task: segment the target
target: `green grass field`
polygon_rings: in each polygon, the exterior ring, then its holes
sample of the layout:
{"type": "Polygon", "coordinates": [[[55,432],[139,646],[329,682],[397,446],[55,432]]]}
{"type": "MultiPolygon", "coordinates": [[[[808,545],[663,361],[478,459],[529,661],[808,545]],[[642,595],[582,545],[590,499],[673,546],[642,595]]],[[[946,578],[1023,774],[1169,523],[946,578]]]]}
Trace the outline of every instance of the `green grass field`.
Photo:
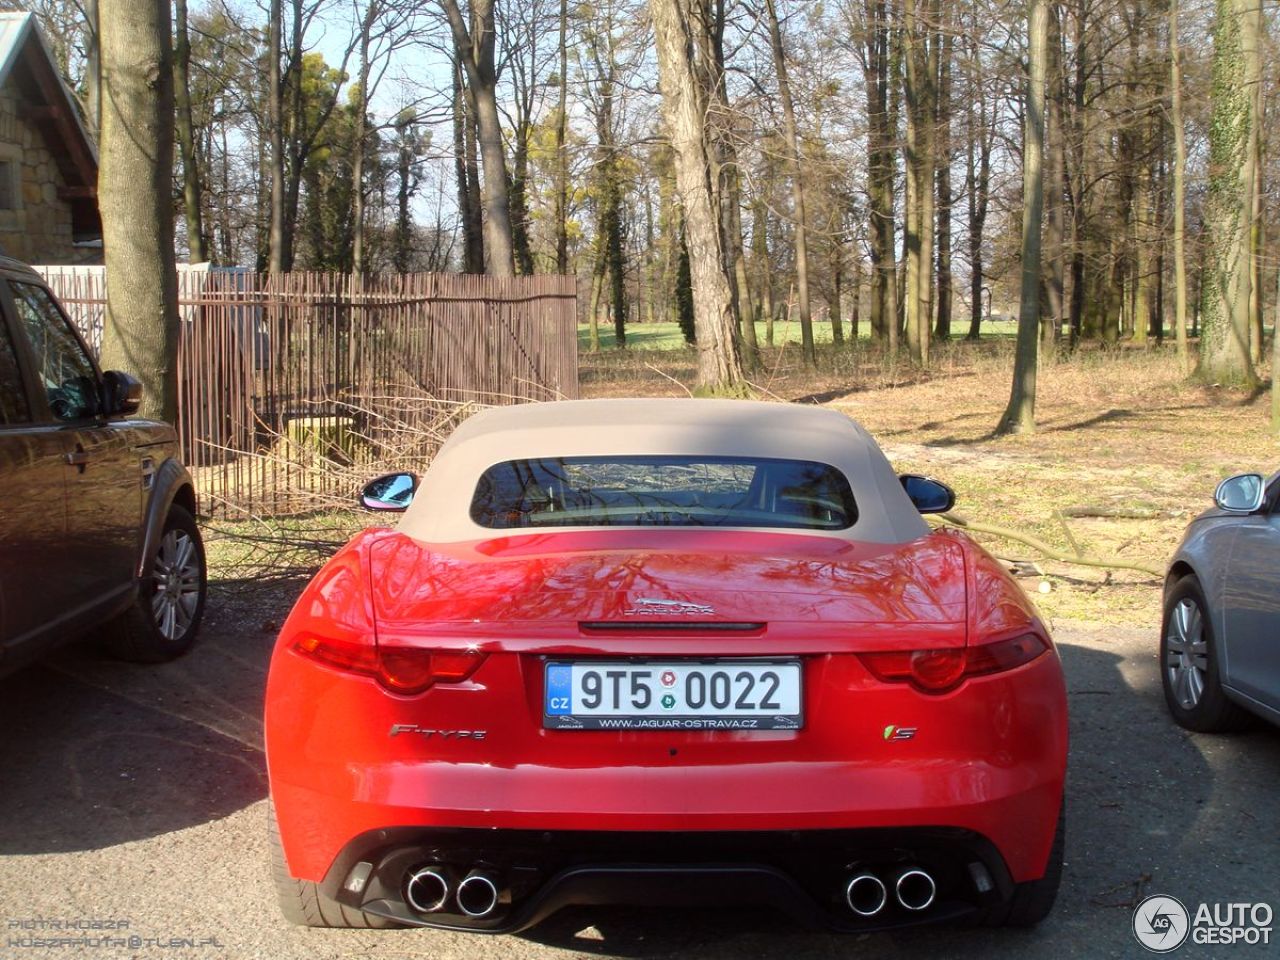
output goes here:
{"type": "MultiPolygon", "coordinates": [[[[668,322],[646,323],[629,323],[626,331],[627,347],[639,350],[678,350],[686,346],[678,324],[668,322]]],[[[1016,333],[1016,320],[998,319],[984,322],[982,330],[983,339],[1012,338],[1016,333]]],[[[801,339],[798,322],[784,322],[775,323],[775,344],[790,343],[799,344],[801,339]]],[[[820,344],[832,342],[831,327],[828,322],[814,322],[815,341],[820,344]]],[[[613,327],[602,324],[600,328],[600,344],[602,349],[612,349],[615,345],[613,327]]],[[[579,348],[583,351],[590,350],[589,325],[581,323],[578,328],[579,348]]],[[[968,330],[968,321],[953,324],[953,339],[963,338],[968,330]]],[[[861,341],[869,340],[871,335],[869,325],[863,321],[859,331],[861,341]]],[[[756,327],[758,342],[765,344],[765,325],[757,322],[756,327]]],[[[847,322],[844,326],[846,341],[850,333],[847,322]]]]}

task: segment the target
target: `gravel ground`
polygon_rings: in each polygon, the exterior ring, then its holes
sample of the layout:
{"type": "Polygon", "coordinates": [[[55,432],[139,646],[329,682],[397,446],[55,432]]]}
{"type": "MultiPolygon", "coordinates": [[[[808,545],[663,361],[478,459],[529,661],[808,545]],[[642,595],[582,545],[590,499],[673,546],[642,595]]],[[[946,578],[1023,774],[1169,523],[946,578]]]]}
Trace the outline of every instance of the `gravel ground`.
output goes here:
{"type": "MultiPolygon", "coordinates": [[[[265,668],[275,629],[301,584],[217,584],[203,643],[190,657],[159,668],[137,668],[102,660],[89,648],[71,648],[0,683],[0,960],[71,957],[312,960],[375,955],[380,958],[741,957],[1001,957],[1120,957],[1145,955],[1131,935],[1132,906],[1147,893],[1168,893],[1189,904],[1266,901],[1280,911],[1280,873],[1274,862],[1280,813],[1280,733],[1267,726],[1232,738],[1188,735],[1170,723],[1161,700],[1154,652],[1156,631],[1065,622],[1055,625],[1070,688],[1072,738],[1065,879],[1054,915],[1034,931],[984,931],[941,928],[844,938],[799,931],[783,921],[753,914],[624,910],[566,911],[525,935],[499,938],[424,931],[317,931],[290,927],[277,915],[265,868],[265,780],[260,720],[265,668]],[[33,945],[32,938],[138,937],[125,948],[33,945]],[[127,921],[127,930],[56,933],[53,921],[127,921]]],[[[1188,944],[1178,957],[1261,956],[1266,948],[1188,944]]]]}

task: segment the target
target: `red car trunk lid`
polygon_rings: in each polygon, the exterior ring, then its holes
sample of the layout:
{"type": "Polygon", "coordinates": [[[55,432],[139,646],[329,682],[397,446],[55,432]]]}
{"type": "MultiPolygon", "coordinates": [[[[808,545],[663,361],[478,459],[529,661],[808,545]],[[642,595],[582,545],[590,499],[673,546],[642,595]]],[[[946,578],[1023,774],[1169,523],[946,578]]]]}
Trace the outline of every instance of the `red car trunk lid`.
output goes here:
{"type": "Polygon", "coordinates": [[[371,574],[379,637],[410,643],[414,637],[500,643],[502,649],[531,651],[570,642],[579,650],[588,636],[619,654],[648,650],[655,635],[736,639],[735,648],[752,638],[788,639],[787,652],[870,649],[963,644],[966,613],[964,553],[954,539],[933,534],[904,545],[873,544],[795,534],[681,529],[656,531],[632,530],[521,534],[462,544],[429,545],[391,534],[373,549],[371,574]]]}

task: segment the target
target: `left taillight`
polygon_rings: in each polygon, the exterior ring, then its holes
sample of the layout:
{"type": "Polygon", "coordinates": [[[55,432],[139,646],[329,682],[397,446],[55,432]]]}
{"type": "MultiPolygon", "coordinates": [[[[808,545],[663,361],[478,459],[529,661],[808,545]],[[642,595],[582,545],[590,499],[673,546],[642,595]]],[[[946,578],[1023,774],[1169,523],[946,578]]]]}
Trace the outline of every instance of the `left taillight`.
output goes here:
{"type": "Polygon", "coordinates": [[[931,694],[945,693],[955,688],[966,678],[1006,671],[1030,662],[1050,649],[1047,640],[1035,632],[966,647],[909,651],[890,651],[859,653],[859,657],[877,679],[883,682],[907,682],[923,692],[931,694]]]}
{"type": "Polygon", "coordinates": [[[476,651],[443,650],[417,647],[378,645],[371,639],[348,639],[304,633],[293,643],[293,648],[302,655],[333,668],[376,678],[381,685],[392,692],[404,695],[418,694],[437,684],[462,682],[470,678],[483,662],[486,654],[476,651]]]}

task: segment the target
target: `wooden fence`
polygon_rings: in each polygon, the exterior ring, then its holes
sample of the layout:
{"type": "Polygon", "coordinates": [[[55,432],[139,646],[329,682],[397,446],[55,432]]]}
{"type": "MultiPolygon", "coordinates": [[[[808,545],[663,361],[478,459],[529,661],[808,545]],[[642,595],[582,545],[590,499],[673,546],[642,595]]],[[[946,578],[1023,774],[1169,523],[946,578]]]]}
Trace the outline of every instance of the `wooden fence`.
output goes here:
{"type": "MultiPolygon", "coordinates": [[[[365,277],[317,273],[260,275],[242,270],[180,270],[179,432],[184,459],[197,481],[204,512],[219,515],[281,515],[350,501],[361,479],[393,468],[422,468],[452,424],[474,406],[577,397],[576,291],[572,277],[500,278],[430,274],[365,277]]],[[[100,342],[106,281],[100,268],[39,268],[91,344],[100,342]]]]}

